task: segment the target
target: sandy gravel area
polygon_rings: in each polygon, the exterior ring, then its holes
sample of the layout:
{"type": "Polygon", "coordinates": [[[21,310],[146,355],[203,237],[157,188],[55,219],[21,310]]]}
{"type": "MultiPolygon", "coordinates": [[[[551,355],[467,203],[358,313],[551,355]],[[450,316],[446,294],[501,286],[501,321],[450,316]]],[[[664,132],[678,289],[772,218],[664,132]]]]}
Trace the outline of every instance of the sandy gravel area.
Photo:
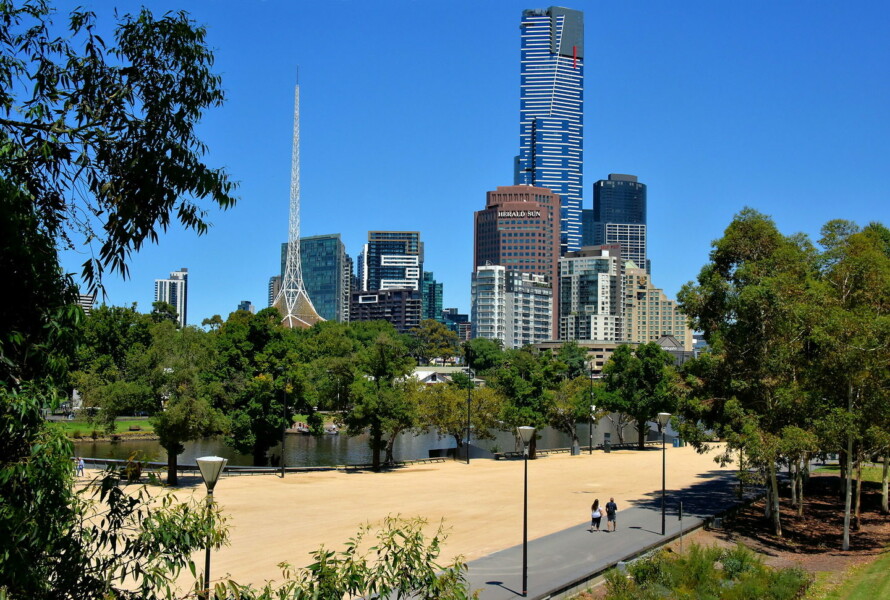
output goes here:
{"type": "MultiPolygon", "coordinates": [[[[240,582],[260,584],[269,579],[280,579],[279,561],[301,566],[311,563],[308,552],[321,546],[340,549],[362,523],[376,523],[388,515],[423,516],[436,525],[441,518],[451,530],[441,558],[463,555],[467,561],[521,543],[523,468],[522,460],[499,461],[479,459],[468,465],[454,461],[407,467],[387,472],[328,472],[289,474],[283,479],[274,475],[226,476],[216,485],[215,498],[230,517],[231,545],[212,554],[213,580],[229,576],[240,582]]],[[[653,449],[641,452],[626,450],[577,456],[558,454],[529,462],[529,539],[588,522],[590,505],[595,497],[603,503],[612,495],[620,508],[661,488],[661,451],[653,449]]],[[[667,488],[686,488],[708,472],[723,470],[713,460],[714,452],[701,456],[689,447],[667,449],[667,488]]],[[[177,494],[204,496],[203,485],[178,490],[177,494]]]]}

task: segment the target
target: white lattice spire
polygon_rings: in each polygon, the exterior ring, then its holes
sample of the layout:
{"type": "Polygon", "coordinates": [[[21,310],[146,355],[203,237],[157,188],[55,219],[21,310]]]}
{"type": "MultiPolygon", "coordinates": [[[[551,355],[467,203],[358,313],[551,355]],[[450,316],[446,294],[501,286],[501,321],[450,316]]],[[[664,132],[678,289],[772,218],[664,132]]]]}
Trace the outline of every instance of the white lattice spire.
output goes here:
{"type": "Polygon", "coordinates": [[[305,289],[302,276],[300,249],[300,153],[299,149],[300,127],[299,102],[300,98],[300,88],[298,78],[295,90],[294,119],[289,224],[289,234],[285,267],[281,287],[274,304],[282,315],[282,324],[288,327],[305,328],[324,320],[316,311],[305,289]]]}

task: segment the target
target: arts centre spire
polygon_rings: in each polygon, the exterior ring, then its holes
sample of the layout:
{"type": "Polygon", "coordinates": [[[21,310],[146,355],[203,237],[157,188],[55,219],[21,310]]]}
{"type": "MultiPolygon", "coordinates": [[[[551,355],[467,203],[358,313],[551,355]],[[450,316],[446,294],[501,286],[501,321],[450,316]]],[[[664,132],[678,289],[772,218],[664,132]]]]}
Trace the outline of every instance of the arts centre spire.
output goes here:
{"type": "Polygon", "coordinates": [[[300,130],[300,116],[299,111],[300,87],[298,79],[295,88],[294,120],[290,203],[288,248],[283,276],[280,290],[273,304],[282,315],[282,324],[291,328],[306,328],[324,320],[315,309],[303,283],[300,250],[300,154],[299,150],[300,130]]]}

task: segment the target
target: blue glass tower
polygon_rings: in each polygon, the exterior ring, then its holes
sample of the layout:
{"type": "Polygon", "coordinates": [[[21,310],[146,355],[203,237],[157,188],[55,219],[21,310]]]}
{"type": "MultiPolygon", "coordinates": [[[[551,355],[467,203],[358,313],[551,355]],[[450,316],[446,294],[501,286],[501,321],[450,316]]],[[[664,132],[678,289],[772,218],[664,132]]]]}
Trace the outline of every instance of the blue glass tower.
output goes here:
{"type": "Polygon", "coordinates": [[[545,9],[531,9],[523,11],[521,29],[520,151],[514,162],[514,184],[546,187],[561,197],[561,254],[579,249],[581,245],[582,177],[583,155],[583,12],[559,7],[545,9]]]}

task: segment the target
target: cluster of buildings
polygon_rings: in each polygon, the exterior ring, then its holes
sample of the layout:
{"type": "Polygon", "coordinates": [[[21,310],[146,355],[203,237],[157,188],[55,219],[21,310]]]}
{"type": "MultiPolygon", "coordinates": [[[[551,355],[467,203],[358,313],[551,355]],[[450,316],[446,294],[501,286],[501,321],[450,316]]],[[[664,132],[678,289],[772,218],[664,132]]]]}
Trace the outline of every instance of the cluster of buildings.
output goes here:
{"type": "MultiPolygon", "coordinates": [[[[485,193],[485,205],[474,214],[474,244],[470,316],[443,306],[443,284],[424,268],[424,245],[419,231],[371,231],[355,261],[348,254],[339,234],[299,237],[298,252],[289,252],[289,242],[281,245],[281,272],[269,279],[269,307],[281,295],[290,256],[299,256],[303,288],[321,319],[338,321],[387,320],[404,333],[429,318],[446,324],[463,339],[478,337],[500,340],[506,348],[518,348],[531,344],[543,347],[572,339],[590,351],[592,362],[601,363],[618,344],[656,341],[677,352],[691,352],[694,337],[676,303],[654,284],[647,242],[647,188],[635,175],[613,174],[592,184],[592,208],[583,209],[583,137],[584,29],[583,12],[560,7],[524,10],[521,17],[519,151],[513,160],[513,183],[485,193]]],[[[184,324],[186,316],[187,268],[155,282],[155,298],[174,304],[184,324]]],[[[253,309],[247,300],[238,308],[253,309]]]]}

